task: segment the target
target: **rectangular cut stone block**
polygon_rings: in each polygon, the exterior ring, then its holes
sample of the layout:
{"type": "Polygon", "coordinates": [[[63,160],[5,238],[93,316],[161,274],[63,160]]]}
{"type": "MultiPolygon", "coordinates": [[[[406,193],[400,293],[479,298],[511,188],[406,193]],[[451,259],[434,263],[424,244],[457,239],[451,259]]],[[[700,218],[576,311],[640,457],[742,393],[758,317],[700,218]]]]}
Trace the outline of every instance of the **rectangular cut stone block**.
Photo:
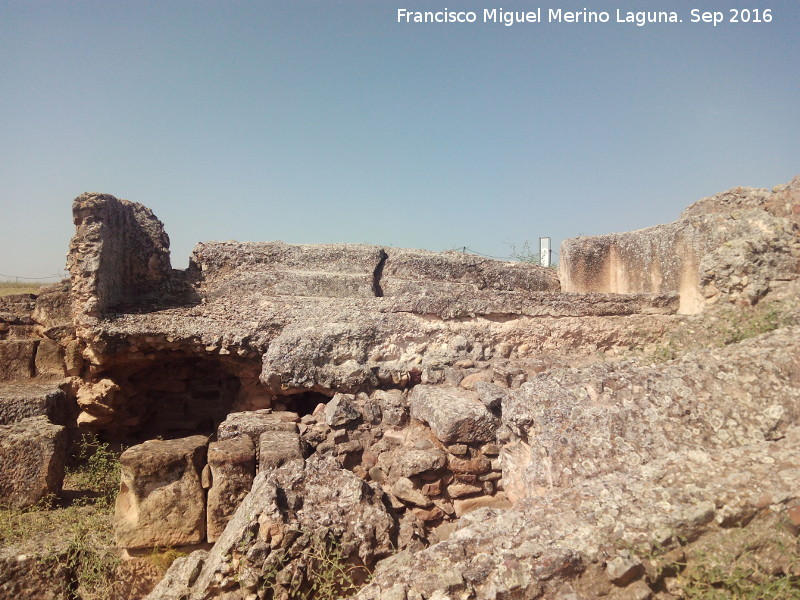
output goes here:
{"type": "Polygon", "coordinates": [[[446,444],[486,442],[495,441],[495,432],[500,422],[479,399],[477,393],[457,388],[445,388],[427,385],[416,385],[409,397],[411,416],[428,424],[438,439],[446,444]]]}
{"type": "Polygon", "coordinates": [[[165,441],[152,440],[128,449],[120,457],[122,471],[120,490],[117,500],[114,521],[117,544],[121,547],[132,548],[166,547],[199,543],[205,539],[206,525],[205,495],[201,482],[201,472],[205,463],[207,438],[203,436],[194,436],[186,438],[165,441]]]}
{"type": "Polygon", "coordinates": [[[259,472],[269,469],[277,469],[289,460],[303,457],[299,434],[288,431],[269,431],[262,434],[260,438],[259,464],[258,466],[259,472]]]}
{"type": "Polygon", "coordinates": [[[263,432],[280,430],[294,432],[298,431],[297,424],[299,417],[297,413],[285,411],[273,412],[270,408],[261,410],[230,413],[224,421],[218,426],[218,440],[223,440],[243,435],[249,436],[256,444],[263,432]]]}
{"type": "Polygon", "coordinates": [[[34,359],[38,342],[35,340],[5,340],[0,342],[0,381],[6,381],[31,378],[34,374],[34,359]]]}
{"type": "Polygon", "coordinates": [[[224,440],[243,435],[248,436],[253,442],[256,448],[256,462],[259,462],[260,440],[262,433],[269,431],[283,431],[293,433],[298,433],[299,414],[288,411],[273,411],[269,409],[261,409],[261,410],[230,413],[225,420],[218,426],[217,440],[224,440]]]}
{"type": "Polygon", "coordinates": [[[255,446],[249,436],[243,436],[210,443],[208,453],[208,463],[211,472],[212,484],[208,492],[207,513],[207,538],[209,542],[216,542],[233,514],[252,486],[255,475],[255,446]]]}
{"type": "Polygon", "coordinates": [[[37,377],[44,377],[59,378],[63,377],[65,373],[64,362],[64,351],[56,341],[48,339],[42,339],[37,346],[34,365],[35,367],[35,373],[37,377]]]}
{"type": "Polygon", "coordinates": [[[56,494],[61,490],[64,474],[64,465],[66,456],[67,436],[65,427],[50,423],[45,416],[27,418],[9,425],[0,425],[0,497],[0,506],[4,505],[21,508],[32,506],[50,494],[56,494]]]}
{"type": "Polygon", "coordinates": [[[0,385],[0,425],[13,423],[29,417],[40,416],[45,416],[50,422],[62,425],[66,425],[66,395],[62,390],[54,385],[5,383],[0,385]]]}

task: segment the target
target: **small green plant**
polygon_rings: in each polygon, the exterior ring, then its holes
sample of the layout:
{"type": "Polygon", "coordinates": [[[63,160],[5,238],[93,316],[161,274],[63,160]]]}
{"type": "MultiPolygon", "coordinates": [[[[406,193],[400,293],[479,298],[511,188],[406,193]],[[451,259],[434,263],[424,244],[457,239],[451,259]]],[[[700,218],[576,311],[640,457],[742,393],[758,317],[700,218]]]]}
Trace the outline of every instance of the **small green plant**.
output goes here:
{"type": "Polygon", "coordinates": [[[530,245],[530,241],[526,241],[519,245],[518,245],[513,242],[507,242],[511,249],[510,254],[511,258],[517,261],[538,264],[540,264],[540,253],[534,252],[530,245]]]}
{"type": "Polygon", "coordinates": [[[656,363],[662,363],[667,362],[676,358],[677,354],[673,340],[669,340],[663,345],[657,346],[652,353],[652,360],[656,363]]]}
{"type": "Polygon", "coordinates": [[[159,547],[153,549],[148,558],[162,576],[164,575],[176,559],[188,556],[187,552],[173,548],[157,548],[159,547]]]}
{"type": "Polygon", "coordinates": [[[654,568],[656,585],[664,584],[665,578],[671,578],[678,590],[679,597],[689,600],[800,600],[800,579],[797,575],[800,558],[800,542],[786,525],[785,519],[775,519],[770,515],[764,514],[750,522],[748,526],[716,531],[693,543],[676,532],[671,535],[678,545],[667,549],[644,549],[639,555],[646,558],[654,568]]]}
{"type": "Polygon", "coordinates": [[[275,597],[281,596],[293,600],[334,600],[353,596],[369,580],[370,572],[364,565],[350,561],[343,551],[339,543],[332,534],[323,537],[317,536],[306,537],[306,545],[296,564],[303,570],[289,574],[285,573],[284,569],[288,563],[288,558],[285,554],[273,553],[260,580],[260,587],[268,596],[275,597]],[[304,576],[297,577],[304,571],[304,576]]]}
{"type": "MultiPolygon", "coordinates": [[[[529,241],[525,241],[520,245],[518,245],[513,242],[506,242],[510,247],[510,257],[515,261],[541,265],[541,253],[536,252],[532,249],[529,241]]],[[[558,268],[558,264],[551,264],[549,268],[556,269],[558,268]]]]}
{"type": "Polygon", "coordinates": [[[81,439],[77,452],[78,466],[67,473],[71,476],[73,485],[81,489],[89,491],[94,494],[94,498],[87,500],[100,509],[110,510],[114,505],[119,488],[120,476],[120,466],[117,454],[112,451],[107,443],[102,443],[90,436],[84,435],[81,439]]]}
{"type": "Polygon", "coordinates": [[[43,572],[68,574],[70,582],[66,597],[72,600],[106,600],[119,596],[120,583],[116,581],[116,571],[121,559],[114,543],[111,513],[118,489],[120,468],[116,454],[106,444],[84,437],[78,446],[75,457],[79,465],[69,470],[65,479],[66,486],[88,496],[70,502],[67,496],[61,499],[47,498],[35,506],[26,509],[0,508],[0,546],[13,546],[17,551],[36,557],[43,572]]]}
{"type": "Polygon", "coordinates": [[[109,525],[98,527],[97,519],[85,518],[75,522],[72,527],[71,536],[66,551],[55,559],[73,573],[76,587],[75,597],[84,600],[106,600],[114,597],[120,585],[116,580],[116,571],[121,560],[114,546],[113,533],[109,525]]]}
{"type": "Polygon", "coordinates": [[[311,590],[304,598],[318,600],[334,600],[338,598],[345,598],[355,594],[367,578],[369,574],[365,567],[348,563],[339,543],[331,535],[326,538],[313,538],[311,543],[305,552],[308,568],[307,577],[311,583],[311,590]]]}
{"type": "Polygon", "coordinates": [[[795,577],[787,575],[768,575],[755,568],[740,565],[739,561],[725,565],[715,562],[714,558],[707,556],[701,560],[688,563],[680,576],[684,599],[692,600],[800,600],[800,584],[795,577]]]}
{"type": "Polygon", "coordinates": [[[748,313],[738,314],[723,327],[723,335],[722,342],[726,345],[736,343],[779,328],[788,324],[778,306],[770,305],[752,311],[748,313]]]}

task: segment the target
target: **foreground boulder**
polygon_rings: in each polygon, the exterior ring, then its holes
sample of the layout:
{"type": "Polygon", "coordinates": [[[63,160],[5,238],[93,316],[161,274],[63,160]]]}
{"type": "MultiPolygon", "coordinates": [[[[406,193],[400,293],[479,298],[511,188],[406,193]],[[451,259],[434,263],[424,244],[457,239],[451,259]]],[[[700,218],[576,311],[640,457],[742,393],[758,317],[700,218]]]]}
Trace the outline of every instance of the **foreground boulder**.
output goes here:
{"type": "Polygon", "coordinates": [[[67,433],[65,427],[50,423],[45,416],[25,418],[9,425],[0,425],[0,495],[0,506],[8,506],[22,508],[33,506],[50,496],[59,493],[63,482],[67,443],[67,433]]]}
{"type": "Polygon", "coordinates": [[[792,327],[771,332],[729,347],[692,352],[675,361],[650,366],[630,362],[597,364],[587,368],[541,374],[503,401],[503,422],[514,432],[513,443],[506,447],[503,467],[505,480],[521,483],[510,488],[518,495],[534,495],[556,487],[568,487],[593,476],[634,471],[652,460],[688,446],[708,450],[730,448],[761,441],[782,439],[787,429],[800,421],[800,328],[792,327]]]}
{"type": "MultiPolygon", "coordinates": [[[[641,467],[636,473],[612,473],[521,501],[510,510],[480,509],[461,518],[451,538],[414,554],[403,552],[379,564],[370,583],[355,596],[361,600],[405,598],[470,598],[476,600],[495,600],[499,598],[553,598],[583,600],[605,597],[618,599],[672,597],[655,595],[673,571],[654,568],[692,555],[695,540],[729,538],[745,525],[756,526],[763,520],[763,537],[751,537],[751,554],[756,559],[768,541],[778,539],[787,544],[796,543],[795,533],[784,534],[800,507],[800,491],[797,486],[797,454],[800,449],[800,429],[794,427],[778,442],[763,441],[718,452],[682,448],[641,467]]],[[[773,564],[774,574],[791,573],[792,564],[773,564]]]]}
{"type": "Polygon", "coordinates": [[[115,511],[115,534],[118,545],[124,548],[135,548],[168,547],[195,544],[204,541],[206,530],[205,494],[201,481],[201,473],[205,463],[207,439],[204,435],[168,441],[153,440],[128,449],[120,456],[121,470],[121,483],[115,511]]]}
{"type": "Polygon", "coordinates": [[[396,540],[396,525],[382,501],[380,490],[341,468],[335,458],[315,456],[305,461],[295,460],[274,471],[263,471],[257,475],[252,489],[229,523],[211,552],[197,551],[175,562],[165,577],[149,596],[149,600],[208,599],[224,597],[229,600],[251,598],[260,590],[272,590],[275,598],[310,590],[321,568],[329,568],[333,562],[349,571],[360,564],[371,568],[377,560],[391,554],[396,540]]]}

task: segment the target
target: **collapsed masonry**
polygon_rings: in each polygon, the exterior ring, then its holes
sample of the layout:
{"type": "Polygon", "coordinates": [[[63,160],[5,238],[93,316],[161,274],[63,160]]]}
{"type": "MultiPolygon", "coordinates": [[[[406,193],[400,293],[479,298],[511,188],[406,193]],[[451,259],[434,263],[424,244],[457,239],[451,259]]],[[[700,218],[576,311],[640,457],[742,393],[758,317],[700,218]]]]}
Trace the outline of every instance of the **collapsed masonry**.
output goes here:
{"type": "MultiPolygon", "coordinates": [[[[699,354],[677,365],[638,369],[615,363],[563,369],[659,345],[665,334],[692,322],[685,315],[723,304],[752,304],[799,276],[800,177],[772,191],[739,188],[696,203],[675,223],[642,231],[565,241],[559,275],[534,265],[487,260],[469,255],[355,245],[213,242],[196,246],[186,272],[170,269],[168,236],[149,208],[106,195],[84,194],[73,203],[76,231],[68,254],[69,286],[0,304],[0,378],[17,382],[0,389],[0,415],[16,429],[57,428],[28,438],[45,439],[55,462],[41,473],[40,495],[58,490],[67,430],[88,431],[133,446],[122,455],[123,474],[116,519],[118,544],[129,550],[217,542],[211,552],[199,551],[177,564],[151,597],[261,597],[270,576],[277,596],[309,587],[310,567],[303,558],[315,538],[335,538],[352,561],[378,570],[364,597],[418,598],[438,594],[488,598],[573,586],[578,599],[600,593],[580,578],[605,563],[600,548],[614,536],[631,543],[648,534],[647,519],[625,520],[625,494],[647,499],[648,476],[641,465],[700,459],[672,456],[690,441],[701,452],[730,453],[748,445],[775,439],[789,455],[799,412],[796,332],[774,336],[739,351],[699,354]],[[567,532],[538,523],[570,521],[564,510],[582,514],[580,527],[567,532]],[[776,348],[788,348],[787,362],[771,360],[776,348]],[[713,374],[724,363],[729,376],[719,384],[713,374]],[[753,352],[766,356],[759,364],[747,364],[753,352]],[[526,540],[509,555],[508,540],[526,540]],[[24,378],[41,387],[18,386],[24,378]],[[601,498],[589,506],[581,498],[601,498]]],[[[679,516],[710,496],[681,493],[678,479],[660,493],[672,509],[637,508],[666,527],[744,520],[756,500],[739,496],[694,518],[679,516]]],[[[780,471],[769,483],[777,512],[791,510],[798,493],[780,491],[791,474],[780,471]]],[[[0,470],[26,462],[0,442],[0,470]]],[[[603,579],[622,590],[647,579],[638,574],[603,579]]],[[[25,474],[0,489],[0,498],[7,501],[22,485],[25,474]]]]}

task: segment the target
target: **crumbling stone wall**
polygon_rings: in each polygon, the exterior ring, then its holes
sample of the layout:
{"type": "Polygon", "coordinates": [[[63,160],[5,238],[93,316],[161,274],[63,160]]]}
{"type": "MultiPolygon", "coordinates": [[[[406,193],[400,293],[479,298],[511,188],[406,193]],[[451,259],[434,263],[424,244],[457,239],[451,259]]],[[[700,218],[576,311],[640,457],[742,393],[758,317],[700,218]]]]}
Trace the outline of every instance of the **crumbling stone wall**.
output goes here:
{"type": "Polygon", "coordinates": [[[561,250],[560,274],[563,290],[567,292],[655,293],[676,292],[680,294],[680,313],[698,313],[703,306],[722,299],[754,305],[767,292],[773,283],[797,278],[800,268],[800,177],[791,182],[772,190],[736,188],[699,201],[685,210],[677,222],[632,232],[577,238],[564,241],[561,250]]]}
{"type": "Polygon", "coordinates": [[[677,292],[681,297],[680,311],[686,313],[696,313],[700,307],[699,285],[699,263],[707,250],[708,238],[705,232],[686,224],[674,223],[633,232],[578,238],[566,241],[562,244],[560,256],[560,272],[564,290],[570,292],[641,293],[677,292]]]}
{"type": "Polygon", "coordinates": [[[70,243],[67,266],[71,275],[73,306],[78,323],[87,318],[97,318],[106,310],[122,303],[134,303],[160,291],[170,279],[169,239],[162,226],[151,210],[139,204],[104,194],[85,193],[73,201],[73,220],[77,230],[70,243]]]}
{"type": "Polygon", "coordinates": [[[77,365],[68,359],[67,350],[75,335],[65,310],[67,295],[65,283],[46,287],[40,295],[23,294],[0,297],[0,506],[29,507],[59,492],[62,486],[69,434],[67,428],[74,416],[68,396],[60,386],[65,375],[77,365]]]}

